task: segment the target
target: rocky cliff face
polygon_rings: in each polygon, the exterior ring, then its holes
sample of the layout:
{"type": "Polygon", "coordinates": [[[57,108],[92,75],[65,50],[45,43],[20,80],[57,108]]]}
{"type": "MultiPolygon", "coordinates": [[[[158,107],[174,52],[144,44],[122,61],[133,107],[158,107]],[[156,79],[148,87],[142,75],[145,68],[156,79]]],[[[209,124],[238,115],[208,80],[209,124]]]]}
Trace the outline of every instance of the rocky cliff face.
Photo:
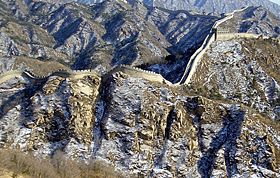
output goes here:
{"type": "Polygon", "coordinates": [[[95,121],[95,105],[99,92],[100,78],[95,75],[78,74],[70,78],[52,77],[46,79],[38,80],[34,80],[26,78],[20,78],[16,80],[9,81],[9,88],[5,88],[6,84],[2,85],[1,99],[2,104],[1,109],[1,145],[5,144],[25,150],[33,150],[41,154],[51,154],[58,149],[65,149],[73,143],[83,145],[90,145],[93,138],[92,131],[95,121]],[[4,95],[3,90],[9,92],[4,95]]]}
{"type": "Polygon", "coordinates": [[[10,90],[9,96],[1,94],[1,147],[21,148],[26,151],[32,151],[41,155],[50,155],[61,149],[73,158],[87,160],[92,158],[106,160],[115,165],[117,169],[141,176],[164,177],[184,177],[188,176],[207,177],[211,175],[215,177],[228,176],[257,176],[264,175],[270,177],[279,176],[279,125],[251,108],[237,102],[217,101],[198,96],[191,96],[186,88],[177,88],[155,82],[151,82],[134,76],[130,76],[122,72],[116,72],[107,76],[101,84],[98,77],[94,75],[78,76],[67,78],[52,77],[46,80],[33,82],[26,78],[19,78],[23,85],[17,86],[19,81],[11,80],[6,84],[12,87],[4,90],[10,90]]]}

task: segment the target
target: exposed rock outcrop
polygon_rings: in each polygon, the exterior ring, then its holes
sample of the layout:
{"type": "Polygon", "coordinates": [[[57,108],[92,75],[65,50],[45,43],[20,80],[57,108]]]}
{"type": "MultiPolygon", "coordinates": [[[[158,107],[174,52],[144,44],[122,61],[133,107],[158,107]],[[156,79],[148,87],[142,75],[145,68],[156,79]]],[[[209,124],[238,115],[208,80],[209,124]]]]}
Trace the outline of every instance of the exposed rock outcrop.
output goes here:
{"type": "Polygon", "coordinates": [[[100,79],[94,75],[88,75],[81,77],[62,78],[53,76],[48,79],[30,82],[24,78],[20,79],[24,84],[21,89],[10,81],[9,86],[17,88],[17,92],[7,95],[1,95],[1,127],[0,134],[2,147],[18,147],[26,151],[32,151],[38,154],[51,155],[58,150],[64,150],[70,157],[88,160],[92,158],[106,160],[115,165],[117,169],[144,176],[161,177],[184,177],[190,175],[198,177],[212,176],[244,176],[248,174],[256,175],[263,174],[267,176],[278,176],[279,166],[279,161],[277,156],[279,152],[279,132],[277,124],[248,107],[232,103],[211,100],[198,96],[188,96],[182,88],[175,88],[162,83],[154,82],[131,76],[120,71],[107,76],[101,84],[100,79]]]}
{"type": "Polygon", "coordinates": [[[201,71],[200,73],[196,73],[192,80],[192,86],[200,91],[201,94],[209,95],[215,95],[220,98],[224,98],[241,102],[256,109],[262,113],[266,113],[271,119],[279,120],[279,113],[277,109],[279,106],[279,94],[280,90],[279,85],[279,60],[279,51],[278,53],[279,44],[275,41],[271,39],[262,40],[254,39],[248,40],[245,42],[240,39],[238,40],[222,41],[218,41],[214,43],[211,50],[208,50],[207,55],[202,59],[200,64],[196,71],[201,71]]]}
{"type": "MultiPolygon", "coordinates": [[[[209,33],[217,17],[194,14],[184,11],[169,11],[164,9],[147,7],[140,3],[129,5],[130,1],[108,1],[88,7],[77,3],[59,3],[36,1],[2,1],[0,8],[0,25],[0,45],[1,71],[6,73],[0,74],[0,148],[15,148],[41,156],[52,156],[59,151],[63,151],[69,157],[79,161],[104,160],[120,171],[142,177],[157,177],[161,178],[176,177],[280,177],[280,169],[279,92],[279,43],[274,39],[267,38],[245,39],[226,39],[215,40],[205,48],[206,53],[199,53],[201,57],[188,85],[174,85],[158,74],[133,67],[139,65],[143,68],[159,72],[172,81],[179,80],[188,58],[209,33]],[[153,57],[163,57],[169,54],[173,54],[167,57],[168,62],[163,64],[153,57]],[[95,68],[103,76],[99,76],[92,70],[70,70],[69,65],[73,69],[95,68]]],[[[234,22],[240,22],[238,18],[232,18],[234,22]]]]}
{"type": "Polygon", "coordinates": [[[9,113],[8,103],[11,102],[18,108],[18,112],[13,119],[18,120],[20,128],[16,128],[14,131],[14,135],[8,135],[7,130],[13,129],[13,125],[4,125],[5,129],[0,133],[3,135],[7,135],[6,142],[13,142],[12,147],[19,147],[24,150],[34,150],[48,154],[52,154],[58,149],[65,149],[70,141],[75,141],[75,142],[88,147],[90,146],[94,137],[92,132],[95,121],[95,104],[99,94],[100,78],[93,74],[89,75],[67,78],[61,78],[55,76],[37,81],[36,80],[30,83],[26,83],[24,90],[19,89],[18,91],[10,93],[10,99],[7,100],[3,97],[1,111],[2,115],[0,119],[4,120],[8,119],[6,122],[10,124],[9,117],[12,117],[9,113]],[[13,137],[18,134],[21,138],[16,142],[13,137]],[[15,102],[11,99],[16,97],[15,102]]]}

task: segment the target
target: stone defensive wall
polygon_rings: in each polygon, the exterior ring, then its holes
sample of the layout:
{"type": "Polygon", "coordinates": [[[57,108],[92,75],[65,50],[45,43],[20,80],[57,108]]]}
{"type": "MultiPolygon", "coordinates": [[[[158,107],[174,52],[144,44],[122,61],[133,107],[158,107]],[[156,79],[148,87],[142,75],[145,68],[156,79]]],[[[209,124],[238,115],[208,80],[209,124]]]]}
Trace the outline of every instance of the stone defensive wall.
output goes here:
{"type": "Polygon", "coordinates": [[[280,38],[274,38],[267,36],[265,36],[261,34],[245,33],[233,33],[229,31],[231,30],[225,29],[217,29],[215,33],[215,40],[218,41],[228,40],[238,38],[257,39],[255,38],[267,39],[271,38],[271,39],[280,44],[280,38]]]}
{"type": "Polygon", "coordinates": [[[232,18],[233,18],[234,14],[234,13],[242,11],[246,9],[247,8],[242,8],[244,9],[237,10],[231,13],[226,14],[225,17],[215,22],[212,28],[211,29],[209,34],[208,34],[200,48],[197,49],[195,53],[191,56],[189,61],[186,67],[183,75],[181,79],[176,85],[184,84],[188,84],[191,78],[194,73],[199,61],[200,61],[204,54],[210,46],[216,39],[216,32],[219,25],[232,18]]]}
{"type": "Polygon", "coordinates": [[[139,68],[126,65],[121,65],[114,68],[114,69],[110,71],[108,75],[118,72],[122,72],[131,76],[138,78],[142,78],[149,81],[163,83],[171,86],[172,85],[173,85],[170,81],[166,80],[162,75],[151,71],[144,70],[139,68]]]}
{"type": "Polygon", "coordinates": [[[35,79],[43,79],[47,78],[51,76],[61,76],[63,77],[70,74],[71,73],[67,70],[63,69],[59,69],[55,71],[51,72],[46,75],[39,75],[33,72],[32,70],[28,69],[26,70],[24,70],[23,73],[24,74],[30,78],[35,79]]]}
{"type": "Polygon", "coordinates": [[[91,70],[71,70],[59,69],[50,73],[49,73],[46,75],[40,75],[36,74],[32,71],[28,69],[23,71],[19,70],[14,70],[6,72],[0,75],[0,84],[5,82],[6,81],[16,77],[20,77],[24,76],[33,79],[40,80],[48,78],[52,76],[57,76],[65,78],[78,75],[90,75],[92,74],[97,75],[97,73],[95,71],[91,70]]]}
{"type": "Polygon", "coordinates": [[[30,70],[27,70],[23,71],[24,74],[31,78],[36,79],[43,79],[53,76],[65,77],[63,78],[69,77],[75,75],[81,75],[85,74],[86,75],[95,74],[97,75],[95,71],[91,70],[72,70],[58,69],[58,70],[51,72],[46,75],[40,75],[36,74],[30,70]]]}
{"type": "Polygon", "coordinates": [[[176,85],[184,84],[188,84],[196,70],[196,68],[205,53],[210,47],[213,42],[217,40],[228,40],[234,38],[259,38],[259,35],[244,33],[230,33],[227,31],[219,31],[218,33],[218,27],[223,23],[233,18],[235,13],[240,12],[241,12],[247,9],[249,7],[244,7],[244,8],[237,10],[236,10],[231,13],[225,14],[225,17],[215,22],[210,32],[204,41],[202,45],[191,57],[186,67],[183,75],[181,79],[176,85]]]}
{"type": "MultiPolygon", "coordinates": [[[[24,76],[33,79],[37,80],[41,80],[46,79],[52,76],[57,76],[65,78],[73,76],[85,75],[89,75],[93,74],[97,75],[96,71],[90,70],[71,70],[59,69],[50,73],[46,75],[39,75],[35,73],[31,70],[28,69],[23,71],[19,70],[15,70],[6,72],[0,75],[0,84],[15,77],[19,77],[24,76]]],[[[156,82],[164,83],[168,85],[173,85],[172,83],[167,80],[161,75],[151,71],[143,70],[139,68],[126,65],[122,65],[117,67],[109,72],[111,74],[120,71],[131,76],[145,79],[149,81],[156,82]]]]}
{"type": "Polygon", "coordinates": [[[256,38],[260,38],[262,35],[253,34],[249,33],[219,33],[218,31],[216,39],[218,41],[224,40],[228,40],[236,38],[247,38],[251,39],[256,38]]]}

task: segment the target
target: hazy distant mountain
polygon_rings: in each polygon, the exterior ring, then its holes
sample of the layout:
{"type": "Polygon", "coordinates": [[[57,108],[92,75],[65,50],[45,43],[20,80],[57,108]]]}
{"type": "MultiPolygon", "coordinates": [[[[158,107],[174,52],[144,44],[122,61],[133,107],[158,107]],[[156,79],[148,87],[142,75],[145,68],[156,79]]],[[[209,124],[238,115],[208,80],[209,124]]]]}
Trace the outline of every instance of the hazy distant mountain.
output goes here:
{"type": "Polygon", "coordinates": [[[234,0],[230,1],[226,0],[222,0],[218,1],[214,0],[154,0],[153,4],[155,5],[153,6],[159,6],[174,10],[183,9],[190,9],[194,8],[202,11],[209,12],[218,12],[216,13],[229,12],[235,10],[233,9],[238,9],[245,6],[262,6],[268,9],[279,16],[280,14],[280,6],[267,0],[234,0]]]}
{"type": "MultiPolygon", "coordinates": [[[[280,16],[280,6],[268,0],[231,0],[233,1],[223,0],[218,1],[216,0],[139,0],[137,1],[140,1],[149,6],[163,7],[164,8],[172,10],[197,10],[201,12],[205,11],[207,13],[213,13],[211,12],[217,13],[230,12],[236,9],[238,9],[245,6],[262,6],[266,8],[278,16],[280,16]]],[[[74,0],[76,1],[84,3],[97,3],[105,0],[74,0]]],[[[127,1],[128,3],[132,3],[136,1],[138,0],[125,0],[124,0],[122,1],[127,1]]]]}

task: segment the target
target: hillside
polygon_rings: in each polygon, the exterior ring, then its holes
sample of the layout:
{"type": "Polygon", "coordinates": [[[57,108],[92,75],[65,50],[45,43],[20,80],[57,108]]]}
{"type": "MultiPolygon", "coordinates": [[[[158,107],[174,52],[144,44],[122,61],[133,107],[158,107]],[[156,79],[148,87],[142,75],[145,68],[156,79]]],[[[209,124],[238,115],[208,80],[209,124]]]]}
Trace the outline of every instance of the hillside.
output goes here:
{"type": "Polygon", "coordinates": [[[168,9],[177,10],[191,10],[209,13],[219,14],[223,13],[232,12],[233,10],[240,9],[243,7],[250,6],[261,6],[267,9],[274,14],[279,17],[280,15],[280,6],[268,0],[234,0],[229,2],[228,0],[222,0],[218,1],[214,0],[187,0],[189,1],[181,0],[157,0],[147,1],[143,0],[143,2],[149,4],[153,4],[153,6],[159,7],[163,7],[168,9]]]}
{"type": "Polygon", "coordinates": [[[207,52],[197,70],[201,72],[195,74],[191,81],[191,86],[201,92],[206,96],[213,94],[223,98],[243,103],[253,108],[275,120],[280,120],[279,106],[280,100],[280,88],[279,84],[280,80],[279,75],[280,60],[279,51],[280,45],[270,40],[249,40],[245,41],[241,40],[231,40],[229,41],[218,41],[212,45],[212,49],[207,52]]]}
{"type": "MultiPolygon", "coordinates": [[[[194,15],[186,11],[180,12],[174,12],[163,10],[156,10],[148,8],[140,4],[133,7],[121,1],[111,1],[98,4],[89,7],[81,4],[70,3],[64,4],[54,4],[37,1],[6,1],[1,1],[0,20],[0,55],[7,61],[6,65],[1,67],[2,71],[9,70],[14,63],[17,63],[15,56],[26,56],[43,61],[54,61],[59,62],[73,69],[94,69],[100,73],[103,74],[118,65],[124,64],[136,66],[167,63],[166,57],[170,55],[175,56],[175,60],[183,66],[186,62],[184,59],[193,52],[188,49],[197,49],[206,36],[217,17],[212,16],[194,15]]],[[[183,70],[184,69],[179,67],[179,72],[183,70]]]]}
{"type": "MultiPolygon", "coordinates": [[[[125,0],[125,2],[127,2],[131,4],[133,4],[138,1],[148,6],[160,7],[171,10],[184,10],[209,13],[219,14],[224,13],[231,12],[237,9],[241,9],[242,7],[251,6],[261,6],[267,9],[274,14],[279,17],[280,15],[280,5],[274,3],[268,0],[234,0],[229,2],[228,0],[222,0],[218,1],[214,0],[125,0]]],[[[64,2],[72,2],[74,1],[82,3],[91,4],[98,3],[103,1],[105,0],[64,0],[64,2]]]]}
{"type": "MultiPolygon", "coordinates": [[[[165,178],[192,177],[212,178],[227,177],[280,177],[280,52],[279,28],[280,20],[273,13],[262,7],[247,7],[225,14],[215,16],[186,10],[172,10],[172,4],[168,4],[170,9],[148,6],[134,0],[110,0],[90,5],[66,0],[59,2],[47,0],[10,1],[0,0],[0,176],[23,177],[77,178],[102,177],[142,177],[165,178]]],[[[206,1],[183,1],[195,4],[201,8],[205,6],[206,1]]],[[[144,1],[151,5],[152,1],[144,1]]]]}
{"type": "Polygon", "coordinates": [[[270,177],[279,176],[279,123],[270,119],[268,114],[259,112],[252,108],[233,100],[206,94],[208,99],[197,94],[204,94],[200,91],[196,94],[185,86],[179,88],[141,78],[141,75],[129,74],[121,69],[110,74],[100,83],[100,78],[93,73],[75,77],[66,78],[55,76],[44,79],[34,79],[24,76],[9,80],[0,86],[5,93],[1,92],[1,147],[7,147],[18,148],[24,151],[32,152],[38,155],[53,155],[58,151],[62,151],[74,159],[89,160],[93,158],[100,160],[105,160],[115,165],[116,169],[146,177],[149,175],[153,177],[184,177],[188,175],[205,177],[213,174],[218,177],[229,175],[243,176],[248,174],[253,175],[264,175],[270,177]]]}
{"type": "Polygon", "coordinates": [[[233,33],[248,33],[261,34],[265,36],[269,36],[274,37],[276,38],[280,36],[280,19],[278,18],[273,14],[265,9],[261,7],[251,7],[246,10],[242,12],[238,13],[235,14],[234,18],[229,21],[227,21],[220,26],[221,29],[224,29],[228,30],[233,33]]]}

